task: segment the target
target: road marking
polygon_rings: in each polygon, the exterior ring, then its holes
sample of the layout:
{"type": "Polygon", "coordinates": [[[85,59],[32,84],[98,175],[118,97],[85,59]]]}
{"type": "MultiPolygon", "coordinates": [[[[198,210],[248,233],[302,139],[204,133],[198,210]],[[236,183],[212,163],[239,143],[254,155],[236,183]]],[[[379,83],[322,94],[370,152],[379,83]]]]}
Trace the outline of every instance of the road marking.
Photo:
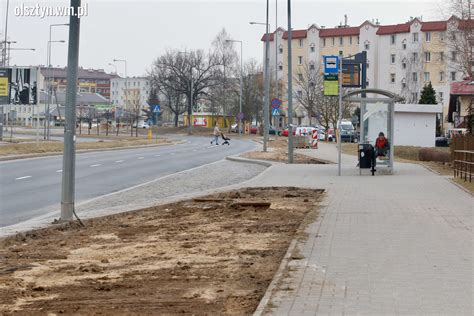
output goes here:
{"type": "Polygon", "coordinates": [[[21,177],[15,178],[15,180],[20,180],[30,178],[33,176],[25,176],[21,177]]]}
{"type": "Polygon", "coordinates": [[[125,161],[123,160],[119,160],[115,161],[115,163],[121,163],[125,161]]]}
{"type": "Polygon", "coordinates": [[[91,167],[97,167],[102,165],[100,164],[95,164],[93,165],[89,166],[91,167]]]}
{"type": "Polygon", "coordinates": [[[193,152],[197,152],[199,150],[195,149],[194,148],[193,152]]]}
{"type": "Polygon", "coordinates": [[[56,173],[59,173],[63,171],[62,169],[58,169],[60,170],[56,170],[56,173]]]}
{"type": "Polygon", "coordinates": [[[170,154],[170,155],[174,155],[177,154],[173,152],[171,153],[170,154]]]}
{"type": "Polygon", "coordinates": [[[140,160],[145,158],[144,157],[139,157],[136,159],[140,160]]]}
{"type": "Polygon", "coordinates": [[[162,155],[158,154],[153,156],[157,157],[160,157],[162,155]]]}

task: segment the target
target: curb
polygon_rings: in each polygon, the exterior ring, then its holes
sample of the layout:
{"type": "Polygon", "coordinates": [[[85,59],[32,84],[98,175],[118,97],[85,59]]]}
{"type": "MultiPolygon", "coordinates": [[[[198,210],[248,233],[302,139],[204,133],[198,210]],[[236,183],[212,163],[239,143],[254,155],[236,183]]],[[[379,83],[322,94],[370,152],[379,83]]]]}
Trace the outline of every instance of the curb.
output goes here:
{"type": "Polygon", "coordinates": [[[227,160],[235,162],[246,163],[251,163],[264,166],[266,167],[270,167],[274,165],[272,164],[274,163],[261,160],[257,160],[240,157],[233,156],[230,156],[226,157],[226,161],[227,160]]]}
{"type": "MultiPolygon", "coordinates": [[[[182,141],[161,144],[141,145],[137,146],[117,147],[111,148],[95,149],[91,149],[77,150],[76,154],[83,153],[99,152],[106,151],[125,150],[130,149],[146,148],[163,146],[176,145],[181,144],[187,142],[184,140],[180,140],[182,141]]],[[[0,161],[8,161],[22,159],[30,158],[34,158],[63,155],[63,152],[45,152],[47,153],[28,154],[18,155],[12,156],[0,157],[0,161]]]]}
{"type": "Polygon", "coordinates": [[[420,165],[429,171],[441,177],[442,177],[448,181],[452,184],[456,186],[471,196],[474,196],[474,193],[470,191],[461,185],[454,181],[454,177],[450,177],[444,176],[439,172],[421,163],[419,163],[416,165],[420,165]]]}

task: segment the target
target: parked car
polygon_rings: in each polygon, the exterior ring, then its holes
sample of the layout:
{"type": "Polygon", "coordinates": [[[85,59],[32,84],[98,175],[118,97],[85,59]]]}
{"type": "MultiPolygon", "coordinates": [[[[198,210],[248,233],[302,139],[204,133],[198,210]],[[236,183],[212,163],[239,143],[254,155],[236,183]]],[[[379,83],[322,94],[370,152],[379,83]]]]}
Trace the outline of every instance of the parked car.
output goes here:
{"type": "MultiPolygon", "coordinates": [[[[286,137],[288,137],[289,133],[289,129],[287,128],[286,128],[282,131],[281,131],[280,135],[286,137]]],[[[296,128],[293,128],[293,134],[294,136],[296,132],[296,128]]]]}
{"type": "Polygon", "coordinates": [[[258,126],[254,125],[253,124],[250,128],[250,134],[257,134],[258,132],[258,126]]]}
{"type": "Polygon", "coordinates": [[[341,142],[357,142],[358,140],[356,132],[354,128],[354,127],[350,121],[342,121],[341,124],[341,142]]]}
{"type": "Polygon", "coordinates": [[[143,122],[138,122],[138,124],[134,124],[133,127],[134,128],[138,128],[145,129],[150,128],[150,125],[146,122],[145,122],[141,121],[143,122]]]}
{"type": "Polygon", "coordinates": [[[329,130],[328,128],[327,135],[327,139],[329,142],[336,141],[336,137],[334,131],[334,129],[330,128],[329,130]]]}
{"type": "Polygon", "coordinates": [[[269,134],[272,135],[281,135],[281,132],[277,130],[274,126],[270,125],[269,128],[269,134]]]}
{"type": "Polygon", "coordinates": [[[438,147],[449,147],[449,139],[446,137],[442,136],[440,137],[436,137],[435,142],[435,146],[438,147]]]}
{"type": "Polygon", "coordinates": [[[238,124],[236,123],[231,125],[230,131],[234,133],[238,133],[239,129],[238,131],[238,124]]]}

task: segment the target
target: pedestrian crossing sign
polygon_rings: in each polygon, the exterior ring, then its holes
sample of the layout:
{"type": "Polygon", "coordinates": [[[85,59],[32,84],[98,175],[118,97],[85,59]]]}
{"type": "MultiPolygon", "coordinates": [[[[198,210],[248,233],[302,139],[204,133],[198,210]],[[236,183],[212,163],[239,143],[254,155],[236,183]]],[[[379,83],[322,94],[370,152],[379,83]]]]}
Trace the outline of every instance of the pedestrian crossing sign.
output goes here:
{"type": "Polygon", "coordinates": [[[280,115],[280,111],[279,108],[273,108],[272,111],[272,115],[274,116],[278,116],[280,115]]]}

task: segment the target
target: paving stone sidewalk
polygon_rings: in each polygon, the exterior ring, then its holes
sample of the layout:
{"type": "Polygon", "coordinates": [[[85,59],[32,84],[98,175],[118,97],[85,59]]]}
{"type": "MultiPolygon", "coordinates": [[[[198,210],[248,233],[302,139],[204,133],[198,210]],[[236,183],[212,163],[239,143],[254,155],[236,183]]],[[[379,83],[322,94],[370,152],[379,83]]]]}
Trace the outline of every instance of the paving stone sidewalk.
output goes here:
{"type": "MultiPolygon", "coordinates": [[[[307,227],[308,238],[297,242],[297,247],[304,258],[300,260],[290,260],[288,264],[289,276],[282,278],[272,293],[263,314],[275,315],[473,315],[473,226],[474,198],[447,180],[416,164],[395,163],[395,174],[370,176],[368,172],[361,176],[356,166],[357,160],[355,156],[343,155],[342,177],[337,176],[337,165],[280,165],[269,169],[249,183],[253,186],[291,185],[327,189],[318,220],[307,227]]],[[[332,144],[321,144],[320,149],[297,151],[321,159],[337,161],[336,147],[332,144]]]]}

